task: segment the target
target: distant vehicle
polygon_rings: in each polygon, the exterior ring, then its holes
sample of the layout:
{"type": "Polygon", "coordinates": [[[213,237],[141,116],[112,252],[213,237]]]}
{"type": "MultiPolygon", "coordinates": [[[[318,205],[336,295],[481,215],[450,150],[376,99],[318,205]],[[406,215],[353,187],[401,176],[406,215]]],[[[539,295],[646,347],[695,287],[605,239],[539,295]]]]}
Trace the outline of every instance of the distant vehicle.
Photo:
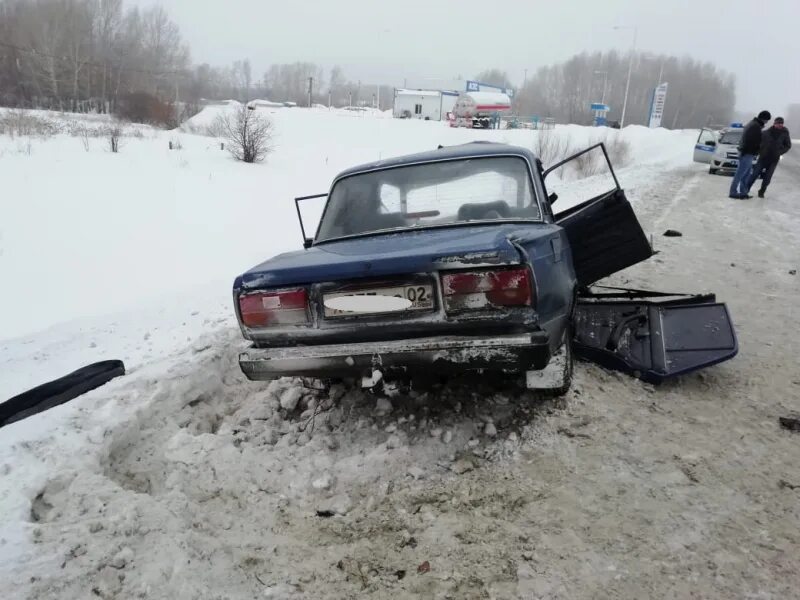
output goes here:
{"type": "Polygon", "coordinates": [[[498,119],[501,114],[511,111],[511,100],[507,94],[499,92],[477,91],[479,92],[463,92],[457,99],[453,108],[454,119],[450,122],[452,127],[482,128],[488,128],[498,119]]]}
{"type": "Polygon", "coordinates": [[[367,388],[389,377],[475,372],[523,377],[528,387],[562,394],[570,387],[574,352],[596,362],[655,382],[725,360],[737,353],[736,337],[725,305],[716,303],[711,295],[685,297],[634,290],[593,291],[590,286],[602,278],[651,257],[652,249],[616,179],[603,144],[598,144],[544,170],[541,161],[528,149],[501,144],[473,143],[361,165],[337,175],[328,194],[296,198],[304,249],[275,256],[236,278],[233,289],[235,311],[244,337],[253,345],[239,356],[240,369],[253,381],[293,376],[335,379],[361,376],[367,388]],[[546,175],[582,157],[589,150],[602,151],[614,183],[613,188],[555,216],[552,207],[559,197],[546,189],[546,175]],[[310,238],[303,206],[315,207],[318,226],[310,238]]]}
{"type": "Polygon", "coordinates": [[[710,163],[715,150],[719,131],[708,128],[702,128],[695,143],[693,158],[695,162],[706,163],[710,163]]]}
{"type": "Polygon", "coordinates": [[[738,167],[739,155],[738,147],[743,133],[743,128],[741,124],[735,123],[729,127],[716,131],[707,128],[702,129],[695,144],[694,157],[695,162],[709,163],[709,174],[715,174],[719,173],[726,174],[733,174],[738,167]]]}

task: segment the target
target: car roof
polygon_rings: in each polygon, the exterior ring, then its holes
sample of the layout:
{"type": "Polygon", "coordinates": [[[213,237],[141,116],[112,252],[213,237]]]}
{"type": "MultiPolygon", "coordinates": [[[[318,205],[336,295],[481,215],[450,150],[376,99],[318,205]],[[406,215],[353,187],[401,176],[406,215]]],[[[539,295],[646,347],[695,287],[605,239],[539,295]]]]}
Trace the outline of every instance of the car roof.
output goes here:
{"type": "Polygon", "coordinates": [[[435,150],[389,158],[352,167],[338,174],[336,180],[363,172],[400,167],[415,164],[450,160],[497,156],[517,156],[529,161],[531,165],[535,164],[536,158],[535,154],[526,148],[506,144],[491,142],[477,141],[454,146],[440,147],[435,150]]]}

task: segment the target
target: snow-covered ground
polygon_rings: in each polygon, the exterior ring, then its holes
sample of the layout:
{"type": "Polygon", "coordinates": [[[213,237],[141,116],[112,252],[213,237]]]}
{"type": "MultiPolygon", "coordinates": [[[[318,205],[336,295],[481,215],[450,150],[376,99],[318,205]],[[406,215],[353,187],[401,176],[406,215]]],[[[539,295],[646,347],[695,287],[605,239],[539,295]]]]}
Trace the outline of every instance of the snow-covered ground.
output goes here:
{"type": "MultiPolygon", "coordinates": [[[[720,527],[754,528],[746,489],[730,495],[745,522],[726,525],[718,486],[703,495],[685,485],[715,477],[713,460],[732,472],[737,462],[708,441],[711,416],[704,413],[692,424],[665,416],[693,396],[710,415],[725,409],[713,390],[723,388],[738,409],[725,416],[739,429],[738,415],[751,413],[745,392],[756,371],[725,366],[662,392],[593,367],[582,367],[566,403],[544,403],[519,390],[466,384],[381,402],[357,389],[312,390],[291,379],[265,385],[246,382],[237,369],[235,352],[244,346],[232,315],[230,285],[235,275],[274,254],[300,246],[293,197],[325,191],[336,172],[361,162],[483,138],[534,147],[536,132],[451,129],[442,124],[339,111],[261,108],[275,123],[275,150],[262,165],[237,164],[209,136],[151,130],[125,139],[119,155],[107,152],[103,138],[92,138],[87,152],[80,137],[0,138],[0,399],[99,359],[125,359],[129,374],[70,403],[0,430],[0,595],[5,598],[131,598],[352,597],[359,594],[443,597],[590,597],[597,588],[579,586],[581,577],[613,595],[686,597],[699,577],[681,551],[703,563],[702,579],[712,561],[723,578],[741,570],[732,544],[710,557],[698,550],[720,527]],[[667,582],[656,589],[637,577],[661,573],[667,582]],[[675,441],[696,430],[699,451],[675,441]],[[660,563],[657,554],[673,557],[678,567],[660,563]],[[658,539],[647,555],[647,535],[658,539]],[[416,571],[428,559],[432,572],[416,571]]],[[[696,241],[724,206],[697,220],[709,194],[723,193],[725,178],[708,178],[690,163],[696,133],[630,127],[619,133],[629,144],[629,162],[616,173],[650,232],[677,225],[698,235],[671,242],[683,263],[656,256],[653,270],[639,270],[645,283],[680,289],[731,285],[727,271],[708,274],[691,261],[704,252],[747,269],[759,268],[746,254],[726,246],[724,230],[706,244],[696,241]]],[[[595,129],[566,125],[555,130],[578,148],[599,139],[595,129]]],[[[783,589],[779,574],[792,572],[795,558],[774,556],[772,590],[783,589]]],[[[759,433],[756,456],[736,460],[761,469],[772,439],[759,433]]],[[[790,544],[765,523],[757,541],[791,552],[790,544]]],[[[729,597],[740,590],[732,579],[704,589],[703,596],[729,597]]],[[[186,128],[199,131],[224,107],[211,107],[186,128]]],[[[780,299],[793,281],[775,278],[764,284],[780,299]]],[[[778,471],[786,470],[792,447],[782,445],[778,471]]],[[[782,239],[798,239],[775,212],[782,239]]],[[[788,271],[790,252],[768,257],[788,271]]],[[[744,224],[729,218],[725,225],[738,232],[744,224]]]]}

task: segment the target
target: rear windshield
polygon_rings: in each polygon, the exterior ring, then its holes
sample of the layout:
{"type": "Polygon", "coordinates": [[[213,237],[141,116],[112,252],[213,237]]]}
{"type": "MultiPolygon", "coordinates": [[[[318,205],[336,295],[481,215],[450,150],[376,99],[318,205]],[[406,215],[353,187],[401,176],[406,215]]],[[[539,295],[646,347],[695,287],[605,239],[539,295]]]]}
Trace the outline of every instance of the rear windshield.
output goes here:
{"type": "Polygon", "coordinates": [[[321,241],[342,237],[394,229],[444,226],[458,223],[505,220],[541,220],[541,215],[532,190],[527,162],[517,157],[489,157],[437,162],[382,170],[351,176],[336,183],[330,195],[316,240],[321,241]]]}
{"type": "Polygon", "coordinates": [[[742,130],[738,130],[734,131],[730,131],[723,133],[720,139],[719,143],[729,145],[738,145],[741,139],[742,135],[742,130]]]}

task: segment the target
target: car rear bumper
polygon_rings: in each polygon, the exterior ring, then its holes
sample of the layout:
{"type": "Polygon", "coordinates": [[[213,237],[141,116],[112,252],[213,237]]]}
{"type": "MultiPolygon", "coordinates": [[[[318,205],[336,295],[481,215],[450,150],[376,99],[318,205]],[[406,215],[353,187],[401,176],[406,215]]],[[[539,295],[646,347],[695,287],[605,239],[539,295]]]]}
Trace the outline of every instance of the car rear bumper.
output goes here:
{"type": "Polygon", "coordinates": [[[536,332],[493,336],[445,336],[378,342],[275,348],[252,348],[240,354],[239,363],[244,374],[251,380],[267,380],[285,376],[295,376],[331,378],[365,374],[376,368],[386,371],[431,371],[432,367],[438,373],[484,370],[523,372],[529,370],[544,369],[550,358],[550,344],[546,332],[536,332]]]}

